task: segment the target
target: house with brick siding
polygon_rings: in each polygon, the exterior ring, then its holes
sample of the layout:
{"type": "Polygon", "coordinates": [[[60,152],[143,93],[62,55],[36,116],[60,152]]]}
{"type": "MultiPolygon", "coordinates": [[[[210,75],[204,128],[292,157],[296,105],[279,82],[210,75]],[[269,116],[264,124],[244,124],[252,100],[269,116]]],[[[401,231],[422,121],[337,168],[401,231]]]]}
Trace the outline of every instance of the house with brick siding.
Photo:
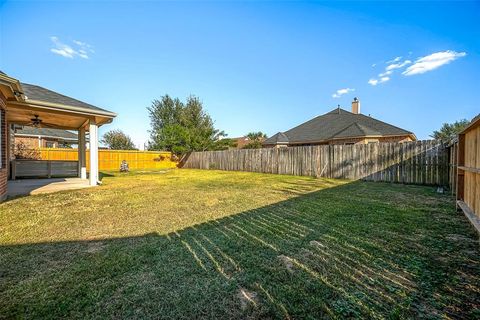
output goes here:
{"type": "Polygon", "coordinates": [[[13,131],[14,145],[21,144],[31,149],[40,148],[67,148],[78,143],[78,136],[75,132],[67,130],[51,128],[42,128],[30,126],[14,126],[9,129],[13,131]]]}
{"type": "Polygon", "coordinates": [[[97,185],[99,176],[98,169],[98,127],[111,122],[116,117],[115,113],[42,87],[37,85],[27,84],[0,71],[0,201],[6,198],[7,192],[7,181],[9,176],[11,153],[13,141],[11,128],[18,126],[32,126],[36,128],[50,128],[76,131],[78,138],[78,176],[87,180],[86,133],[89,133],[90,154],[89,152],[90,169],[88,173],[89,182],[91,186],[97,185]]]}
{"type": "Polygon", "coordinates": [[[356,98],[353,99],[351,112],[350,112],[339,107],[323,115],[314,118],[287,131],[278,133],[270,137],[263,142],[263,146],[268,147],[281,147],[296,146],[362,144],[384,142],[400,142],[415,141],[417,136],[412,132],[395,126],[366,115],[361,114],[360,109],[360,101],[356,98]]]}

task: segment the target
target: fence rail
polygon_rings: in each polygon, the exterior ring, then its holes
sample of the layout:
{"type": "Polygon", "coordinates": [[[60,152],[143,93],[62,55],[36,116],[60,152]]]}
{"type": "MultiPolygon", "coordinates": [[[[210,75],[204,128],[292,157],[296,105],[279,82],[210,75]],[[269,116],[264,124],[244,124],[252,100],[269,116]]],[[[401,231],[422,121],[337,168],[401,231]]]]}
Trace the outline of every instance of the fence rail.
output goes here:
{"type": "Polygon", "coordinates": [[[399,143],[381,143],[350,145],[329,145],[275,148],[230,150],[220,151],[193,152],[184,159],[182,168],[212,169],[269,173],[332,178],[340,178],[357,180],[378,181],[432,185],[448,185],[449,179],[449,172],[448,153],[443,144],[433,140],[399,143]]]}
{"type": "MultiPolygon", "coordinates": [[[[172,155],[170,152],[166,152],[127,150],[104,150],[100,149],[98,153],[99,163],[99,170],[119,170],[121,163],[123,160],[127,161],[130,169],[155,169],[172,168],[176,167],[176,162],[172,160],[172,155]]],[[[41,160],[67,160],[78,161],[78,149],[43,148],[39,149],[41,160]]],[[[87,171],[89,168],[89,150],[87,150],[87,171]]]]}

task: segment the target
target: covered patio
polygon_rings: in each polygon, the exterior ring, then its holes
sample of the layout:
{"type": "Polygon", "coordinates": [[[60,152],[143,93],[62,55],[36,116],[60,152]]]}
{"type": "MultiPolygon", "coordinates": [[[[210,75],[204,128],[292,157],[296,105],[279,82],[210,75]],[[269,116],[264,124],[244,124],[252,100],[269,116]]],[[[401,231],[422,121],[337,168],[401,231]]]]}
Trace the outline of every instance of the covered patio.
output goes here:
{"type": "MultiPolygon", "coordinates": [[[[111,122],[117,114],[36,85],[27,84],[0,72],[0,105],[4,110],[4,115],[1,119],[3,128],[1,137],[4,147],[3,155],[8,155],[5,160],[6,174],[10,176],[10,161],[14,160],[12,140],[12,125],[24,125],[42,128],[54,128],[78,131],[78,178],[87,180],[87,166],[86,133],[89,132],[89,159],[88,182],[91,187],[99,183],[98,148],[99,142],[98,127],[111,122]]],[[[7,184],[7,193],[12,184],[7,184]]]]}

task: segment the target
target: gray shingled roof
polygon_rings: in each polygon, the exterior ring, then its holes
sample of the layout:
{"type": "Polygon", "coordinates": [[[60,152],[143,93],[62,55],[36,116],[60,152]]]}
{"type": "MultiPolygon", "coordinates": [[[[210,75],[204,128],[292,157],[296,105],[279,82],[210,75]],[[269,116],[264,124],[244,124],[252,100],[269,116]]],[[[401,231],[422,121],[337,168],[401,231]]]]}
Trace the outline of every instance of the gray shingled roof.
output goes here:
{"type": "Polygon", "coordinates": [[[269,142],[268,144],[275,144],[288,143],[289,141],[288,137],[283,133],[282,132],[278,132],[278,133],[267,139],[269,142]]]}
{"type": "Polygon", "coordinates": [[[42,87],[35,85],[25,83],[21,83],[25,95],[28,99],[37,100],[45,102],[61,104],[69,106],[78,107],[89,109],[93,112],[111,113],[111,112],[84,102],[75,99],[58,93],[42,87]]]}
{"type": "MultiPolygon", "coordinates": [[[[340,108],[337,108],[325,114],[314,118],[304,123],[285,132],[284,133],[290,143],[311,143],[334,139],[352,137],[378,136],[409,135],[413,133],[365,115],[361,114],[355,114],[340,108]]],[[[264,144],[277,144],[278,133],[264,141],[264,144]]]]}
{"type": "Polygon", "coordinates": [[[15,135],[20,134],[18,135],[35,136],[42,136],[53,137],[65,140],[77,140],[78,138],[77,134],[66,130],[59,129],[43,128],[39,128],[27,126],[23,126],[22,128],[15,130],[15,135]]]}

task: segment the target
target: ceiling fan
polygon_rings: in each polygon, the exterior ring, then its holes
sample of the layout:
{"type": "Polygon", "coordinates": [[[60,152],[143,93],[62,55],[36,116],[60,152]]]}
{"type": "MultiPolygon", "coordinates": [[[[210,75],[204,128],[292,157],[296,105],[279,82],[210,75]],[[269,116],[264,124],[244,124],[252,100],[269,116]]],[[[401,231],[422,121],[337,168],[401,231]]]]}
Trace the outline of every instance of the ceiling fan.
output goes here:
{"type": "Polygon", "coordinates": [[[44,122],[42,119],[40,119],[39,115],[35,114],[34,113],[33,118],[30,119],[31,122],[25,124],[26,126],[30,126],[38,128],[40,127],[55,128],[55,126],[44,122]]]}
{"type": "Polygon", "coordinates": [[[30,119],[32,124],[32,126],[37,127],[39,127],[41,124],[43,120],[39,118],[39,115],[35,115],[33,116],[35,117],[30,119]]]}

